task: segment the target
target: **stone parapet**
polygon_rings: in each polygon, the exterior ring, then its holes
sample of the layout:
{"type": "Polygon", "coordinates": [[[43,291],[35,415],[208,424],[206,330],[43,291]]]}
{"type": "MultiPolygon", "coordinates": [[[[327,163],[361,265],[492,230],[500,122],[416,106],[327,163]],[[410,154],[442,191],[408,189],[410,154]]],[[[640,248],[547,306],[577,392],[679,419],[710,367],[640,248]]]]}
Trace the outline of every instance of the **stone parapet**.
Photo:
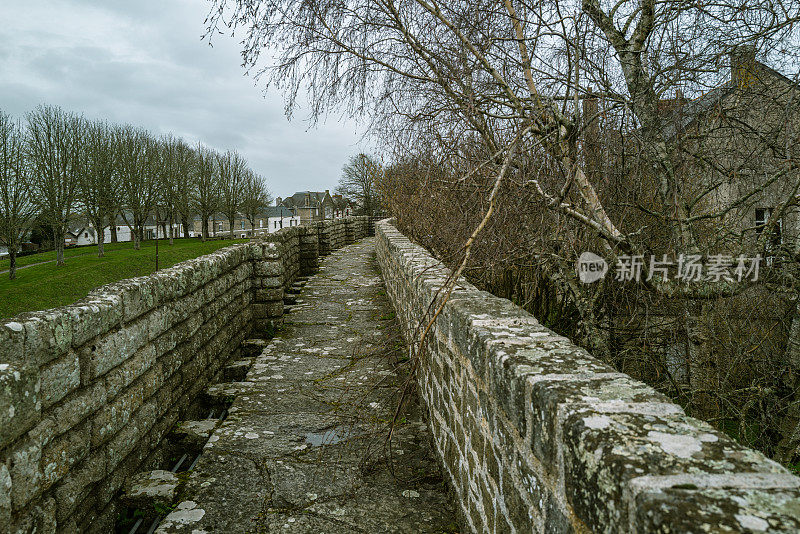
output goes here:
{"type": "MultiPolygon", "coordinates": [[[[744,447],[702,421],[687,417],[679,406],[646,385],[620,373],[561,336],[542,326],[535,318],[509,301],[481,291],[461,278],[427,336],[419,358],[418,379],[439,456],[461,506],[464,523],[474,532],[761,532],[796,532],[800,527],[800,479],[760,453],[744,447]]],[[[408,344],[415,348],[438,303],[438,290],[451,274],[440,262],[400,233],[389,219],[376,223],[378,261],[408,344]]]]}
{"type": "MultiPolygon", "coordinates": [[[[242,341],[280,323],[283,313],[283,296],[299,276],[315,271],[320,254],[344,245],[347,220],[337,220],[306,227],[285,228],[261,239],[228,247],[144,277],[125,280],[94,289],[87,297],[69,306],[19,315],[0,323],[0,532],[45,532],[112,531],[117,512],[115,501],[129,476],[165,463],[159,445],[178,420],[198,417],[190,412],[197,395],[205,390],[231,359],[238,357],[242,341]]],[[[354,217],[353,240],[366,236],[366,224],[354,217]]]]}

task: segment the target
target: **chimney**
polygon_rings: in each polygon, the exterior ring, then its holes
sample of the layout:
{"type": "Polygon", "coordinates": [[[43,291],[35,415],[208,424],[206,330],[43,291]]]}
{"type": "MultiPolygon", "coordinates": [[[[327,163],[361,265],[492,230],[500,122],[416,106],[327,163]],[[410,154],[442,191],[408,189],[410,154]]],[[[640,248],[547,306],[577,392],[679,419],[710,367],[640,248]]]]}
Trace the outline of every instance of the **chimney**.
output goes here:
{"type": "Polygon", "coordinates": [[[583,100],[583,108],[584,136],[589,140],[595,141],[599,136],[599,127],[597,115],[598,113],[598,98],[590,93],[593,91],[589,87],[587,96],[583,100]]]}
{"type": "Polygon", "coordinates": [[[276,207],[281,205],[282,200],[281,197],[276,197],[276,201],[275,205],[276,207]]]}
{"type": "Polygon", "coordinates": [[[751,83],[756,72],[756,48],[752,45],[741,45],[734,48],[730,53],[731,75],[731,81],[735,88],[743,88],[751,83]]]}

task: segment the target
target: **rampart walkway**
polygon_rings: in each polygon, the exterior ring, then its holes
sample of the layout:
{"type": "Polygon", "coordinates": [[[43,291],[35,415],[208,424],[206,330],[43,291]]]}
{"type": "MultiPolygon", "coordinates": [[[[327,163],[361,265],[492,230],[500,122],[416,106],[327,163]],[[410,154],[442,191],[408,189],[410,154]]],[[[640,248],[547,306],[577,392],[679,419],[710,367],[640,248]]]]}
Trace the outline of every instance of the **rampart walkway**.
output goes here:
{"type": "Polygon", "coordinates": [[[211,386],[210,396],[219,400],[235,395],[228,417],[214,430],[188,480],[180,504],[165,519],[156,532],[445,532],[457,530],[453,506],[446,494],[436,458],[430,448],[430,435],[415,404],[404,415],[389,449],[386,442],[387,423],[393,417],[400,385],[405,378],[396,360],[401,342],[374,258],[374,237],[333,252],[321,264],[320,272],[311,278],[288,314],[280,331],[256,358],[244,381],[211,386]]]}

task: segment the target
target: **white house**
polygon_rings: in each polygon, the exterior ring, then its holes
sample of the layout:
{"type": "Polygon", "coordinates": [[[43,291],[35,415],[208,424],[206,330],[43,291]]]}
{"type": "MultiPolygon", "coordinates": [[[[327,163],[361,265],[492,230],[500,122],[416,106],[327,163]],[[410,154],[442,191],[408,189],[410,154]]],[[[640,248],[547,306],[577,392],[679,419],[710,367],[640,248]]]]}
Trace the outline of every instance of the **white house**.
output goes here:
{"type": "Polygon", "coordinates": [[[67,230],[65,234],[64,241],[65,246],[78,246],[96,244],[97,240],[95,230],[92,226],[87,226],[85,227],[73,227],[67,230]]]}

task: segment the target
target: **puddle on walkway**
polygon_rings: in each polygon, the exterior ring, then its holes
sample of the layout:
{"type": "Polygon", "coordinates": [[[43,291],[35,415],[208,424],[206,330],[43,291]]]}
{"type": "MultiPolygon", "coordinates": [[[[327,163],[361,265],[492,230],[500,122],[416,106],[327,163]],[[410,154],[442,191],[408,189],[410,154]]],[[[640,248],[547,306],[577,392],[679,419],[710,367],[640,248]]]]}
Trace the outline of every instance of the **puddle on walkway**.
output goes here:
{"type": "Polygon", "coordinates": [[[319,432],[310,432],[306,434],[306,443],[314,446],[331,445],[339,443],[348,439],[354,435],[353,431],[349,428],[344,426],[339,426],[319,432]]]}

